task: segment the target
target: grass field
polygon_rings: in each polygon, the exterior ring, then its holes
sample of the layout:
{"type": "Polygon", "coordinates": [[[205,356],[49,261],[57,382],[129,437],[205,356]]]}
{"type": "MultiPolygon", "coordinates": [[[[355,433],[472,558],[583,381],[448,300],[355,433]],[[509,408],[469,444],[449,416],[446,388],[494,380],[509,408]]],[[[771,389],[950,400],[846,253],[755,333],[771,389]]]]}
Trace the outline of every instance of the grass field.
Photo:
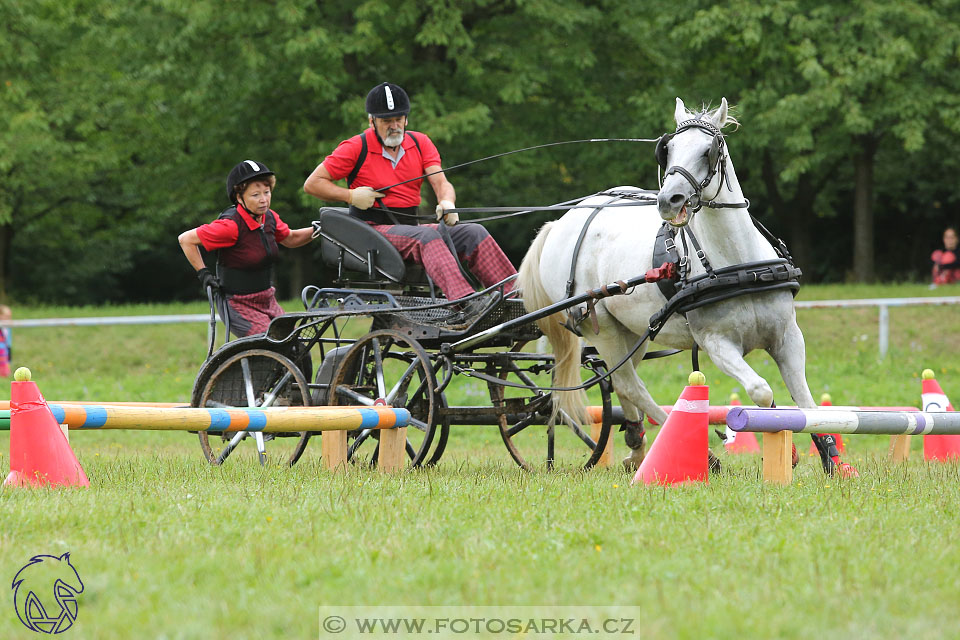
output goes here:
{"type": "MultiPolygon", "coordinates": [[[[291,469],[244,464],[206,465],[194,435],[149,432],[71,432],[71,443],[92,482],[89,490],[0,490],[0,579],[11,580],[32,555],[68,553],[85,584],[77,621],[64,638],[317,638],[320,606],[623,606],[637,618],[634,636],[648,638],[814,637],[909,638],[960,637],[960,549],[951,540],[960,512],[960,466],[923,463],[920,438],[914,438],[910,462],[893,467],[885,459],[888,437],[849,436],[847,458],[862,471],[859,480],[827,479],[814,458],[804,455],[790,487],[766,486],[759,478],[759,456],[729,456],[712,440],[727,469],[704,485],[668,488],[630,487],[630,477],[618,469],[526,473],[514,466],[493,427],[454,427],[446,454],[437,467],[388,477],[359,467],[331,476],[320,468],[319,443],[312,442],[301,462],[291,469]]],[[[808,380],[815,397],[829,391],[835,404],[919,405],[921,369],[931,367],[947,394],[960,397],[960,308],[942,307],[891,308],[890,352],[878,362],[876,309],[800,310],[797,315],[808,342],[808,380]]],[[[188,401],[193,379],[205,352],[203,324],[16,329],[15,366],[27,365],[49,400],[188,401]]],[[[674,403],[691,366],[685,355],[643,365],[639,373],[662,404],[674,403]]],[[[799,299],[955,295],[948,287],[931,292],[921,284],[871,287],[805,286],[799,299]]],[[[16,318],[205,312],[199,304],[76,309],[16,307],[16,318]]],[[[715,404],[739,389],[704,357],[702,363],[715,404]]],[[[12,591],[7,591],[0,638],[34,637],[16,618],[12,591]]],[[[768,356],[754,353],[748,360],[772,383],[778,402],[787,403],[787,394],[768,356]]],[[[480,383],[463,380],[449,391],[451,404],[479,404],[483,400],[480,383]]],[[[0,434],[0,471],[9,468],[7,434],[0,434]]],[[[794,440],[805,453],[810,441],[799,435],[794,440]]],[[[617,459],[626,451],[618,435],[617,459]]]]}

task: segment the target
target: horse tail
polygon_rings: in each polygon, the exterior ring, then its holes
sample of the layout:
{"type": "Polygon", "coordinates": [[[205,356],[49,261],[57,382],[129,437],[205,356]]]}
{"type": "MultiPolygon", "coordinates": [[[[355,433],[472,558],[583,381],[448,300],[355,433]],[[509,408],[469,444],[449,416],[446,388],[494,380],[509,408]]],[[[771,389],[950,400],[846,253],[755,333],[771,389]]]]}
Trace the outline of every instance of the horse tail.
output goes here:
{"type": "MultiPolygon", "coordinates": [[[[581,384],[580,373],[581,357],[580,340],[576,335],[563,326],[564,318],[561,311],[537,321],[539,327],[550,343],[555,357],[555,366],[553,370],[553,386],[563,387],[574,386],[581,384]]],[[[528,312],[533,312],[554,303],[545,290],[540,277],[540,267],[543,248],[553,223],[548,221],[541,229],[525,256],[518,271],[517,286],[522,292],[524,305],[528,312]]],[[[583,390],[554,392],[554,397],[552,418],[556,418],[559,411],[563,410],[573,419],[581,424],[586,423],[586,395],[583,390]]]]}

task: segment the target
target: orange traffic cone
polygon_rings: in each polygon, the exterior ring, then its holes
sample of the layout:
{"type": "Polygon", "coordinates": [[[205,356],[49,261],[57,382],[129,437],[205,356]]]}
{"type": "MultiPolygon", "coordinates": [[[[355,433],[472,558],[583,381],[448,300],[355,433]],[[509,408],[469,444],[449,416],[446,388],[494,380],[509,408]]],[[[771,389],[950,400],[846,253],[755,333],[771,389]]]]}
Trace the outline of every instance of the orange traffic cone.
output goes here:
{"type": "Polygon", "coordinates": [[[688,378],[689,385],[684,389],[637,471],[632,483],[659,484],[670,484],[708,481],[708,465],[709,389],[701,372],[695,370],[688,378]]]}
{"type": "MultiPolygon", "coordinates": [[[[840,434],[830,434],[834,437],[839,453],[845,453],[845,445],[840,434]]],[[[827,392],[821,395],[820,406],[832,406],[832,398],[827,392]]],[[[819,452],[817,449],[815,444],[811,441],[810,451],[810,455],[814,455],[819,456],[819,452]]]]}
{"type": "Polygon", "coordinates": [[[15,372],[15,380],[11,383],[10,456],[10,472],[4,482],[4,486],[89,486],[89,481],[35,383],[30,380],[30,370],[22,367],[15,372]]]}
{"type": "MultiPolygon", "coordinates": [[[[735,432],[727,426],[725,430],[726,439],[724,444],[726,451],[733,454],[748,453],[760,453],[761,451],[755,433],[747,431],[743,432],[735,432]]],[[[729,404],[732,406],[741,406],[739,395],[735,393],[731,394],[729,404]]]]}
{"type": "MultiPolygon", "coordinates": [[[[960,435],[925,435],[923,439],[924,456],[926,460],[946,461],[960,457],[960,435]]],[[[936,380],[934,372],[930,369],[925,369],[922,373],[922,406],[924,412],[945,412],[954,410],[949,400],[936,380]]]]}

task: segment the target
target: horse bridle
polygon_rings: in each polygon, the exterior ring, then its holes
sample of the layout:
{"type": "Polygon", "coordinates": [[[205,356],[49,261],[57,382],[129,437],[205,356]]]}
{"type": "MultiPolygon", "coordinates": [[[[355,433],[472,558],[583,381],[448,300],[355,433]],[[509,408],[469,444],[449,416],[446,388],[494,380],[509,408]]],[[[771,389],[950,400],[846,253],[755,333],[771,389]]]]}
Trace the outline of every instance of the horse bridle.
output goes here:
{"type": "Polygon", "coordinates": [[[731,192],[730,179],[726,172],[726,147],[724,137],[720,129],[711,123],[698,118],[683,121],[679,123],[675,132],[664,134],[656,141],[655,156],[665,178],[675,173],[681,175],[692,187],[694,192],[685,203],[694,214],[703,207],[718,209],[729,208],[749,208],[749,200],[739,203],[716,203],[725,184],[731,192]],[[667,166],[667,146],[674,136],[694,127],[712,135],[711,148],[707,151],[708,171],[704,179],[698,182],[689,170],[679,165],[667,166]],[[703,200],[703,191],[714,179],[719,171],[720,178],[716,194],[708,200],[703,200]]]}

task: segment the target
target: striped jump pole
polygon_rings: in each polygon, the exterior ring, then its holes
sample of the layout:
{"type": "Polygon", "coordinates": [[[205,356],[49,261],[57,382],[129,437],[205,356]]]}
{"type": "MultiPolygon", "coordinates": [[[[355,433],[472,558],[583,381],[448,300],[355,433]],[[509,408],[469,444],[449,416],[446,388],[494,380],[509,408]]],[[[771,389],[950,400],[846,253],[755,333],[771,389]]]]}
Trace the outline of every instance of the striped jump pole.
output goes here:
{"type": "Polygon", "coordinates": [[[749,431],[771,433],[787,430],[796,433],[819,433],[832,432],[844,434],[898,435],[960,435],[960,412],[950,413],[929,413],[917,411],[875,410],[845,410],[834,407],[826,409],[773,408],[735,407],[728,413],[727,424],[734,431],[749,431]]]}
{"type": "MultiPolygon", "coordinates": [[[[380,437],[381,449],[379,471],[394,472],[404,469],[406,430],[411,415],[407,409],[383,406],[361,407],[314,407],[228,408],[155,407],[139,406],[48,404],[47,408],[55,421],[71,430],[103,430],[107,429],[181,431],[204,431],[212,433],[249,432],[287,432],[320,431],[324,434],[321,443],[345,435],[347,430],[372,429],[383,430],[380,437]]],[[[336,470],[344,468],[346,463],[346,440],[344,436],[342,451],[324,447],[323,463],[326,468],[336,470]]],[[[17,414],[16,404],[12,412],[17,414]]]]}
{"type": "Polygon", "coordinates": [[[407,409],[378,406],[372,407],[274,407],[262,409],[241,407],[231,408],[166,408],[108,405],[47,404],[58,423],[67,425],[71,430],[110,429],[227,432],[249,431],[272,432],[291,432],[366,429],[390,429],[407,426],[411,417],[407,409]]]}
{"type": "Polygon", "coordinates": [[[71,477],[69,484],[86,484],[86,478],[66,440],[61,434],[52,435],[49,430],[59,425],[78,430],[122,429],[127,430],[199,431],[214,433],[245,432],[325,432],[342,433],[356,429],[381,429],[380,452],[381,471],[395,471],[403,468],[407,426],[411,419],[408,409],[385,406],[313,407],[227,407],[205,408],[133,406],[117,404],[104,405],[47,403],[27,368],[22,366],[15,373],[11,385],[10,420],[12,424],[11,441],[11,474],[4,483],[31,480],[36,473],[50,478],[63,471],[61,462],[69,457],[73,464],[66,469],[71,477]]]}
{"type": "Polygon", "coordinates": [[[383,406],[345,407],[319,406],[315,407],[225,408],[163,408],[140,406],[50,404],[49,408],[55,419],[71,429],[84,430],[109,429],[226,432],[296,432],[309,431],[322,432],[321,443],[322,447],[321,458],[325,467],[331,470],[343,470],[346,465],[346,430],[381,429],[378,471],[388,473],[403,470],[406,451],[406,429],[411,416],[407,409],[383,406]]]}
{"type": "MultiPolygon", "coordinates": [[[[921,410],[916,407],[900,406],[841,406],[825,406],[819,409],[824,410],[880,411],[894,411],[917,412],[921,410]]],[[[726,425],[729,413],[732,409],[741,407],[741,405],[711,405],[708,409],[708,416],[709,424],[713,426],[726,425]]],[[[668,415],[672,410],[672,406],[665,406],[661,405],[668,415]]],[[[658,424],[648,416],[648,422],[655,425],[658,424]]],[[[797,407],[791,406],[784,407],[784,409],[794,409],[797,407]]]]}
{"type": "MultiPolygon", "coordinates": [[[[863,410],[846,410],[835,407],[826,409],[772,408],[736,407],[727,414],[727,425],[734,431],[752,431],[766,434],[827,433],[886,435],[947,435],[960,434],[960,413],[930,413],[917,411],[863,410]]],[[[768,461],[766,446],[764,452],[764,479],[775,482],[791,477],[789,456],[775,462],[768,461]]]]}

